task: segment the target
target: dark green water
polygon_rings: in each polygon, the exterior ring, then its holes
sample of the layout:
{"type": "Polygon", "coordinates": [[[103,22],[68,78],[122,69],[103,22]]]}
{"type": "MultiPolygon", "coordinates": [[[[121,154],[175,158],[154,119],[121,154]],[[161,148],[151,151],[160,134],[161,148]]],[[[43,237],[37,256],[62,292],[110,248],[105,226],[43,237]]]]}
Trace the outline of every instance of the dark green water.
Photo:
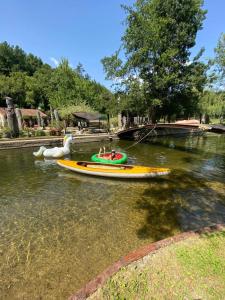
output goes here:
{"type": "MultiPolygon", "coordinates": [[[[82,176],[62,169],[52,161],[35,160],[31,152],[35,149],[0,151],[0,299],[65,299],[110,264],[137,247],[175,234],[179,232],[197,228],[215,223],[225,223],[225,135],[208,135],[207,137],[171,138],[156,141],[152,144],[140,144],[128,150],[129,162],[135,164],[170,167],[173,171],[169,176],[141,181],[124,181],[82,176]]],[[[100,144],[96,143],[74,144],[72,159],[88,160],[93,152],[98,151],[100,144]]],[[[124,149],[132,143],[120,141],[113,144],[105,144],[108,148],[124,149]]]]}

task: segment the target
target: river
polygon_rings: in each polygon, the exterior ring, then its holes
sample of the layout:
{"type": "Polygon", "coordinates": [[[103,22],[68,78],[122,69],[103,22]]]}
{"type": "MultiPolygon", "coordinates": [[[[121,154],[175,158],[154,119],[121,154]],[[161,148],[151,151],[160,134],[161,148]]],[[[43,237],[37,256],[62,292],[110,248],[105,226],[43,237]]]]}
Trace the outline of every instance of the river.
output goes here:
{"type": "MultiPolygon", "coordinates": [[[[205,136],[197,136],[182,138],[171,137],[153,140],[152,143],[141,143],[127,150],[130,164],[170,167],[172,171],[170,175],[141,181],[106,179],[76,174],[62,169],[52,161],[37,160],[32,156],[33,148],[0,151],[0,299],[65,299],[109,265],[130,251],[148,243],[185,231],[217,223],[225,223],[225,135],[209,134],[205,136]]],[[[74,143],[73,147],[72,160],[88,160],[93,153],[98,151],[102,143],[94,143],[78,144],[74,143]]],[[[125,150],[133,142],[119,141],[105,144],[107,149],[125,150]]]]}

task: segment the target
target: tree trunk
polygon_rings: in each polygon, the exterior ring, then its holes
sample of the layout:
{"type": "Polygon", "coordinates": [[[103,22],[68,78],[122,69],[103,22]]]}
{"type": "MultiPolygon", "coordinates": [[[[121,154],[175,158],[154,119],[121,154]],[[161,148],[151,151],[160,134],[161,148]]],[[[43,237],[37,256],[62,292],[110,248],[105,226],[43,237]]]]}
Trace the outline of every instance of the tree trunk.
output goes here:
{"type": "Polygon", "coordinates": [[[110,133],[110,116],[111,115],[107,114],[107,120],[108,130],[110,133]]]}
{"type": "Polygon", "coordinates": [[[155,106],[154,108],[153,106],[149,108],[148,113],[148,117],[149,123],[154,124],[156,123],[156,111],[155,106]]]}
{"type": "Polygon", "coordinates": [[[207,114],[205,114],[203,118],[204,119],[204,123],[207,124],[209,124],[210,120],[209,115],[207,114]]]}
{"type": "Polygon", "coordinates": [[[6,97],[6,102],[7,106],[6,110],[7,118],[8,125],[11,131],[13,137],[18,137],[19,135],[19,129],[17,120],[14,108],[13,100],[9,97],[6,97]]]}
{"type": "Polygon", "coordinates": [[[58,111],[57,109],[54,109],[54,115],[56,122],[56,123],[59,128],[59,123],[60,121],[58,111]]]}
{"type": "Polygon", "coordinates": [[[21,110],[18,108],[16,108],[15,111],[17,119],[19,130],[22,131],[23,130],[22,117],[21,110]]]}
{"type": "Polygon", "coordinates": [[[127,110],[126,124],[126,128],[129,128],[130,124],[129,112],[127,110]]]}
{"type": "Polygon", "coordinates": [[[64,128],[64,133],[66,134],[67,123],[66,118],[63,122],[64,128]]]}
{"type": "Polygon", "coordinates": [[[42,124],[41,120],[41,116],[39,111],[37,109],[37,119],[38,127],[41,127],[41,122],[42,124]]]}
{"type": "Polygon", "coordinates": [[[122,119],[121,113],[118,113],[118,128],[121,129],[122,127],[122,120],[121,117],[122,119]]]}
{"type": "Polygon", "coordinates": [[[210,118],[208,114],[205,115],[205,120],[206,124],[209,124],[210,122],[210,118]]]}
{"type": "Polygon", "coordinates": [[[149,108],[148,111],[148,123],[151,123],[151,108],[149,108]]]}
{"type": "Polygon", "coordinates": [[[151,118],[151,120],[152,124],[156,124],[156,112],[154,108],[152,111],[151,118]]]}
{"type": "Polygon", "coordinates": [[[54,117],[53,110],[52,106],[50,106],[50,110],[51,122],[51,126],[53,126],[54,117]]]}

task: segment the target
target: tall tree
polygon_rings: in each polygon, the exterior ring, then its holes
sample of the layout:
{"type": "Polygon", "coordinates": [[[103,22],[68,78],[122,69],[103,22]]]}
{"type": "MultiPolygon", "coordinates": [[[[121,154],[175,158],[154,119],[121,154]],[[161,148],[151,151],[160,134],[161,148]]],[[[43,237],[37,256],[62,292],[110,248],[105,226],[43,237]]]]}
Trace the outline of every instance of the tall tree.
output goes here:
{"type": "Polygon", "coordinates": [[[218,41],[216,48],[214,49],[215,53],[215,55],[214,59],[210,60],[211,65],[212,67],[212,72],[209,74],[211,75],[210,78],[212,83],[216,84],[217,87],[224,90],[225,88],[225,33],[222,33],[218,41]]]}
{"type": "Polygon", "coordinates": [[[157,107],[170,116],[177,108],[183,106],[181,101],[179,106],[174,105],[178,98],[189,91],[188,95],[196,88],[202,88],[204,81],[204,66],[197,61],[201,53],[195,57],[193,61],[190,61],[190,49],[194,46],[197,32],[202,28],[202,24],[205,17],[206,11],[202,9],[203,0],[137,0],[132,7],[123,6],[127,14],[126,23],[127,27],[122,39],[122,48],[125,53],[125,63],[119,57],[119,51],[110,57],[105,57],[102,61],[107,79],[124,78],[126,83],[126,78],[136,77],[145,83],[145,98],[147,106],[151,108],[152,117],[156,115],[153,111],[157,107]],[[191,78],[196,72],[201,73],[202,79],[201,86],[196,86],[191,78]],[[160,104],[155,107],[155,103],[160,104]]]}
{"type": "Polygon", "coordinates": [[[45,110],[49,109],[49,99],[50,91],[52,90],[51,83],[51,79],[55,70],[48,65],[45,64],[35,72],[33,76],[31,76],[27,77],[26,84],[26,102],[29,103],[34,102],[35,107],[41,107],[45,110]]]}
{"type": "Polygon", "coordinates": [[[51,87],[49,93],[49,101],[51,106],[55,108],[58,108],[64,106],[72,105],[77,105],[81,101],[80,88],[80,79],[79,74],[78,76],[69,65],[69,64],[68,60],[64,59],[62,59],[59,65],[55,70],[52,75],[50,82],[51,87]]]}

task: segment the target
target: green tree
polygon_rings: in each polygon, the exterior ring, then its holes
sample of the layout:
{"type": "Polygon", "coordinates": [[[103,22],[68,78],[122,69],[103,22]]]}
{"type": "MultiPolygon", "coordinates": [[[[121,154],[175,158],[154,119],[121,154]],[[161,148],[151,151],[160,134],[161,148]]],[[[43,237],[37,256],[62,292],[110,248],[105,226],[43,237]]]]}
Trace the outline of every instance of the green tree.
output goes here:
{"type": "MultiPolygon", "coordinates": [[[[3,99],[6,95],[7,97],[7,94],[9,90],[8,83],[9,85],[8,79],[5,75],[1,74],[0,75],[0,106],[3,106],[3,99]]],[[[4,103],[5,105],[5,101],[4,99],[4,103]]]]}
{"type": "Polygon", "coordinates": [[[50,83],[50,88],[48,92],[49,99],[50,105],[54,108],[58,108],[71,105],[77,105],[81,102],[80,87],[80,78],[72,69],[69,65],[68,60],[62,59],[58,67],[54,71],[51,78],[50,83]]]}
{"type": "Polygon", "coordinates": [[[225,115],[225,93],[221,91],[220,91],[207,90],[202,93],[201,99],[200,97],[199,108],[200,114],[206,117],[206,119],[213,118],[217,118],[221,120],[224,119],[225,115]]]}
{"type": "Polygon", "coordinates": [[[47,64],[43,64],[41,60],[32,54],[27,54],[18,46],[11,46],[6,42],[0,44],[0,105],[5,105],[4,97],[9,96],[13,98],[18,107],[41,107],[46,110],[50,108],[60,109],[61,115],[66,114],[70,114],[73,109],[81,109],[89,111],[93,111],[97,110],[103,113],[111,114],[114,109],[114,96],[110,91],[100,84],[91,79],[84,69],[80,62],[75,70],[70,67],[68,60],[62,59],[58,67],[54,69],[47,64]]]}
{"type": "Polygon", "coordinates": [[[201,73],[201,77],[205,77],[205,69],[202,64],[198,62],[199,57],[202,51],[190,62],[190,49],[194,46],[197,32],[202,28],[202,24],[206,13],[202,8],[203,0],[137,0],[133,7],[123,6],[127,14],[126,23],[127,27],[122,39],[122,48],[126,54],[124,63],[119,57],[119,51],[110,57],[105,57],[102,61],[105,72],[108,79],[123,78],[126,82],[126,78],[135,77],[144,82],[145,88],[145,96],[146,109],[151,110],[151,114],[155,119],[156,113],[156,109],[170,117],[174,112],[179,113],[178,108],[184,107],[181,100],[177,106],[178,99],[182,99],[182,95],[185,95],[185,101],[191,100],[191,92],[195,89],[202,89],[204,81],[203,79],[200,85],[191,79],[197,74],[201,73]]]}
{"type": "MultiPolygon", "coordinates": [[[[124,88],[124,89],[118,93],[117,97],[118,101],[118,112],[124,111],[122,112],[126,113],[126,115],[128,119],[133,116],[138,115],[136,116],[141,116],[146,115],[146,113],[152,118],[152,114],[151,107],[148,107],[147,102],[146,104],[147,87],[145,82],[140,80],[139,78],[131,77],[127,79],[126,79],[124,84],[123,82],[124,88]]],[[[160,105],[160,102],[155,99],[152,102],[152,107],[160,105]]]]}
{"type": "Polygon", "coordinates": [[[98,110],[99,112],[104,113],[110,114],[113,109],[114,101],[113,103],[114,97],[111,92],[100,84],[87,78],[83,76],[83,72],[79,73],[76,69],[74,70],[69,66],[69,62],[64,59],[54,71],[51,78],[50,83],[50,88],[48,92],[50,105],[54,108],[77,107],[85,107],[85,105],[89,106],[94,110],[98,110]]]}
{"type": "Polygon", "coordinates": [[[26,93],[27,97],[26,101],[29,102],[29,98],[33,99],[35,103],[35,107],[39,107],[40,106],[45,110],[49,109],[49,96],[52,89],[51,84],[51,79],[54,72],[54,70],[50,66],[45,64],[36,71],[33,76],[28,79],[26,83],[26,93]]]}
{"type": "Polygon", "coordinates": [[[86,94],[86,99],[88,104],[96,110],[104,114],[110,114],[110,115],[115,113],[116,109],[115,104],[116,106],[115,99],[115,98],[111,91],[110,92],[107,88],[100,84],[95,81],[90,80],[86,80],[87,85],[86,94]]]}
{"type": "Polygon", "coordinates": [[[11,46],[6,42],[2,42],[4,43],[0,43],[0,73],[9,76],[11,72],[25,72],[29,75],[33,75],[35,71],[43,65],[43,63],[41,59],[31,54],[27,54],[18,46],[11,46]]]}
{"type": "Polygon", "coordinates": [[[26,73],[22,72],[14,72],[10,73],[10,76],[1,75],[0,78],[0,91],[2,98],[6,96],[8,96],[14,99],[15,103],[18,107],[23,107],[21,106],[25,105],[26,90],[25,83],[26,85],[26,73]]]}
{"type": "Polygon", "coordinates": [[[215,58],[209,61],[211,62],[212,68],[210,75],[210,83],[216,83],[216,86],[220,88],[224,89],[225,85],[225,33],[222,33],[217,44],[216,48],[214,49],[215,53],[215,58]]]}

